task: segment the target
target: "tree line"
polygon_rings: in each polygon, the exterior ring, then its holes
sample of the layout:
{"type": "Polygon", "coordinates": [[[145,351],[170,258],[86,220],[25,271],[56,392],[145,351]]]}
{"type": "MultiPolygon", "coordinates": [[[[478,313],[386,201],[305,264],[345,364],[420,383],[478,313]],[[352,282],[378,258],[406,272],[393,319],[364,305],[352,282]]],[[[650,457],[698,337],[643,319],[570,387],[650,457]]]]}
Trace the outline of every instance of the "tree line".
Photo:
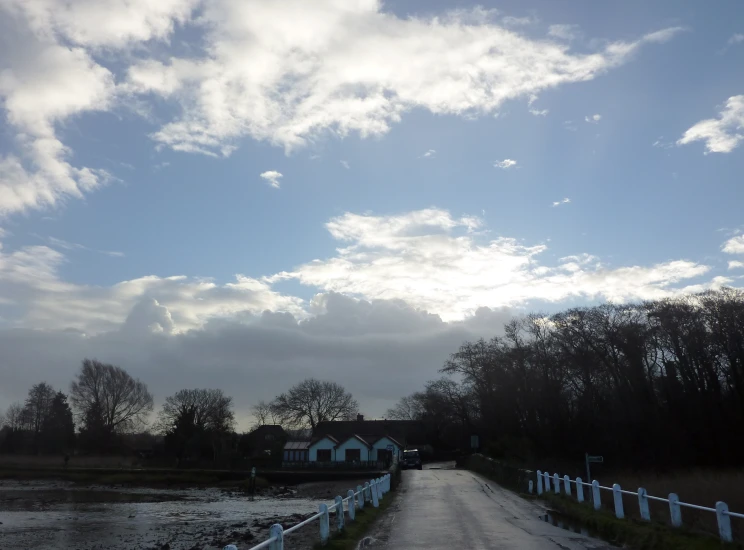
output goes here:
{"type": "MultiPolygon", "coordinates": [[[[162,453],[180,460],[195,459],[214,461],[248,451],[245,444],[246,438],[235,432],[236,421],[232,398],[219,389],[183,389],[166,398],[152,423],[153,397],[145,383],[133,377],[121,367],[85,358],[66,395],[44,381],[32,386],[24,403],[11,404],[4,416],[0,414],[0,452],[41,454],[108,453],[136,450],[136,446],[152,446],[153,433],[162,436],[162,453]]],[[[255,421],[254,428],[267,423],[280,424],[286,428],[296,430],[312,429],[321,421],[349,418],[356,414],[358,406],[350,393],[337,383],[308,379],[297,384],[268,403],[262,401],[253,407],[255,421]]]]}
{"type": "Polygon", "coordinates": [[[726,288],[683,297],[623,305],[606,304],[594,307],[573,308],[551,315],[532,314],[506,324],[503,336],[464,343],[443,365],[440,379],[427,383],[422,390],[406,397],[387,413],[390,418],[420,419],[428,423],[441,440],[452,447],[469,447],[469,435],[479,435],[483,447],[493,455],[528,461],[544,458],[580,461],[585,453],[603,454],[619,466],[660,469],[693,466],[738,466],[744,458],[744,448],[738,440],[744,426],[744,292],[726,288]]]}

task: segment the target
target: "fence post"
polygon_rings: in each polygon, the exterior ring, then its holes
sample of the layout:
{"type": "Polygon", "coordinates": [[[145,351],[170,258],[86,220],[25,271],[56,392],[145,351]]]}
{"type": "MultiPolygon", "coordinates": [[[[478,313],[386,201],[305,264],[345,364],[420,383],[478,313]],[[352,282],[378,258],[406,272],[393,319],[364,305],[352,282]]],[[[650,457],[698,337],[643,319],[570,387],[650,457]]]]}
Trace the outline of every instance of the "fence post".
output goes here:
{"type": "Polygon", "coordinates": [[[717,501],[715,506],[719,533],[720,537],[723,542],[733,542],[732,532],[730,518],[728,514],[729,509],[726,503],[721,501],[717,501]]]}
{"type": "Polygon", "coordinates": [[[592,483],[592,491],[594,510],[601,510],[601,498],[599,482],[595,479],[592,483]]]}
{"type": "Polygon", "coordinates": [[[355,521],[355,506],[356,498],[353,489],[349,489],[347,493],[348,513],[350,522],[355,521]]]}
{"type": "Polygon", "coordinates": [[[577,501],[579,502],[583,502],[584,500],[583,488],[582,479],[578,476],[575,481],[576,481],[577,501]]]}
{"type": "Polygon", "coordinates": [[[529,480],[528,486],[528,490],[529,494],[532,494],[534,489],[534,485],[533,480],[529,480]]]}
{"type": "Polygon", "coordinates": [[[568,475],[564,475],[564,487],[566,495],[570,497],[571,493],[570,479],[568,475]]]}
{"type": "Polygon", "coordinates": [[[365,502],[371,502],[372,499],[370,487],[370,483],[369,482],[365,482],[364,487],[364,498],[365,502]]]}
{"type": "Polygon", "coordinates": [[[545,483],[544,488],[545,492],[549,493],[550,491],[550,476],[548,472],[546,472],[544,473],[545,479],[545,483]]]}
{"type": "Polygon", "coordinates": [[[370,484],[370,488],[372,495],[372,503],[375,508],[379,507],[378,493],[375,480],[372,480],[370,484]]]}
{"type": "Polygon", "coordinates": [[[650,521],[650,513],[648,500],[647,496],[647,492],[645,488],[640,487],[638,490],[638,495],[640,514],[642,519],[646,521],[650,521]]]}
{"type": "Polygon", "coordinates": [[[358,485],[356,489],[357,494],[357,501],[358,507],[361,511],[364,507],[364,490],[361,485],[358,485]]]}
{"type": "Polygon", "coordinates": [[[283,535],[283,527],[279,524],[275,524],[271,526],[269,534],[270,538],[272,537],[276,537],[276,540],[270,544],[269,549],[272,550],[284,550],[283,535]]]}
{"type": "Polygon", "coordinates": [[[679,496],[675,493],[670,493],[668,498],[669,502],[670,510],[671,522],[674,527],[682,527],[682,521],[681,508],[679,504],[679,496]]]}
{"type": "Polygon", "coordinates": [[[543,493],[543,483],[542,474],[541,470],[537,470],[537,494],[540,495],[543,493]]]}
{"type": "Polygon", "coordinates": [[[383,489],[382,484],[383,486],[382,478],[378,478],[374,481],[376,481],[375,485],[377,489],[378,502],[379,500],[380,502],[383,498],[383,489]]]}
{"type": "Polygon", "coordinates": [[[338,531],[343,531],[344,525],[344,509],[343,500],[341,496],[336,496],[335,501],[336,523],[338,531]]]}
{"type": "Polygon", "coordinates": [[[323,514],[319,519],[320,527],[320,536],[321,544],[325,545],[329,541],[330,527],[329,515],[328,506],[324,503],[319,504],[319,512],[323,514]]]}
{"type": "Polygon", "coordinates": [[[385,491],[388,492],[391,490],[391,476],[390,474],[386,474],[385,479],[385,491]]]}
{"type": "Polygon", "coordinates": [[[616,516],[619,520],[624,518],[624,514],[622,497],[621,488],[616,482],[612,487],[615,509],[616,516]]]}

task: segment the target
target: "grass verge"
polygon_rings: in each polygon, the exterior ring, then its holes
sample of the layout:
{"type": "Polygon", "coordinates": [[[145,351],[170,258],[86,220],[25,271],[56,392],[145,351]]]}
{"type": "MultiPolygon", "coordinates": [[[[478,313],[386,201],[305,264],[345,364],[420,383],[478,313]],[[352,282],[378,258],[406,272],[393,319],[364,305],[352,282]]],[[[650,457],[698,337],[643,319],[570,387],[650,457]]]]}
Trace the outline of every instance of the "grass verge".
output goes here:
{"type": "Polygon", "coordinates": [[[744,546],[738,543],[725,544],[718,539],[706,534],[697,533],[685,528],[676,529],[659,522],[647,522],[629,518],[619,520],[611,512],[603,510],[596,511],[586,504],[582,504],[563,496],[547,493],[541,496],[552,508],[591,531],[601,538],[609,542],[638,550],[722,550],[744,550],[744,546]]]}
{"type": "MultiPolygon", "coordinates": [[[[364,510],[356,510],[356,518],[354,522],[350,522],[347,517],[344,530],[333,535],[325,546],[318,542],[314,547],[317,550],[355,550],[360,539],[365,535],[376,519],[380,517],[391,504],[394,495],[389,493],[380,503],[378,508],[374,508],[370,503],[366,504],[364,510]]],[[[331,522],[335,518],[331,516],[331,522]]]]}

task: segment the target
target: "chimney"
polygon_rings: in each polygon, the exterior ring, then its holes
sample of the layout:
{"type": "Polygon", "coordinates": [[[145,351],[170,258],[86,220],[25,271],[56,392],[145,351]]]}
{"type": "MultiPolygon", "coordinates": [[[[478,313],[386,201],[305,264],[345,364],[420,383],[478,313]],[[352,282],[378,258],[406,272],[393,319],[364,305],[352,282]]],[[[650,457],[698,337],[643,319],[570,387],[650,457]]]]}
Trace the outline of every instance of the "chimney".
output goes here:
{"type": "Polygon", "coordinates": [[[364,421],[364,416],[361,414],[357,414],[357,421],[360,422],[364,421]]]}

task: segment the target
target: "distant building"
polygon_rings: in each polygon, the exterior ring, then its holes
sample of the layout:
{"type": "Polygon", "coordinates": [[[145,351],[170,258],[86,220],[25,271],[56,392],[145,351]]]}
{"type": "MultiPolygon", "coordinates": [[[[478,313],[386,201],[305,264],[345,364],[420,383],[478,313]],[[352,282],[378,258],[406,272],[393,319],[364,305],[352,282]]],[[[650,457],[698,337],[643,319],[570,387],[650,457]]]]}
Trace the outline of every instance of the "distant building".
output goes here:
{"type": "Polygon", "coordinates": [[[283,463],[298,463],[302,464],[309,461],[309,448],[312,443],[308,439],[303,441],[287,441],[284,446],[283,451],[283,463]]]}
{"type": "Polygon", "coordinates": [[[314,431],[312,439],[307,446],[307,461],[318,466],[325,464],[332,468],[334,464],[358,465],[366,467],[383,467],[397,458],[404,449],[425,446],[427,442],[424,424],[418,421],[381,420],[365,420],[362,415],[358,415],[356,420],[319,422],[314,431]]]}
{"type": "Polygon", "coordinates": [[[313,440],[308,449],[308,461],[313,462],[339,462],[365,464],[375,462],[377,466],[383,466],[392,462],[404,448],[402,444],[390,436],[369,436],[365,437],[357,434],[353,434],[343,439],[339,440],[330,435],[325,435],[313,440]]]}

